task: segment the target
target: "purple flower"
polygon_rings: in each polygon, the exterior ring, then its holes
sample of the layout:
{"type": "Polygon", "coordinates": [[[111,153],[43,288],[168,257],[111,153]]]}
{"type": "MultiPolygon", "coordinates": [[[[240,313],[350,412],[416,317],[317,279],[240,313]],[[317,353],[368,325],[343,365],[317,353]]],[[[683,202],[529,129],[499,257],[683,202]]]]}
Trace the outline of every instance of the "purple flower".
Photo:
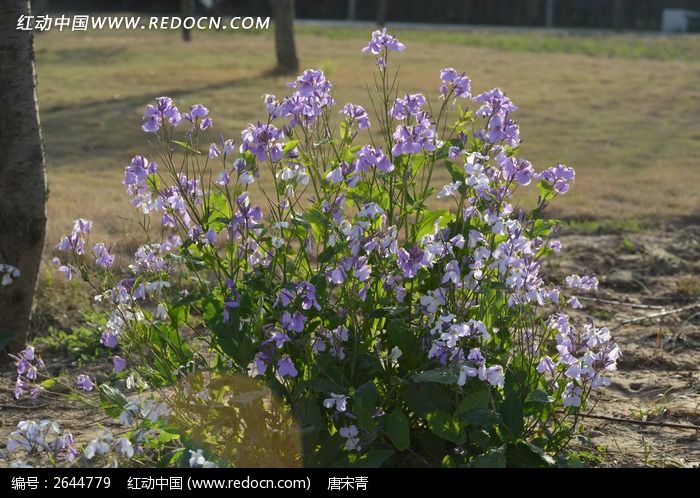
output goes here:
{"type": "Polygon", "coordinates": [[[366,129],[370,128],[370,123],[369,118],[364,108],[361,106],[348,103],[343,108],[340,113],[348,117],[350,122],[354,124],[355,123],[357,124],[359,129],[366,129]]]}
{"type": "Polygon", "coordinates": [[[156,105],[148,105],[143,117],[144,122],[142,126],[143,131],[150,133],[155,133],[160,129],[164,121],[175,127],[180,124],[182,117],[178,109],[169,97],[158,97],[156,100],[156,105]]]}
{"type": "Polygon", "coordinates": [[[423,112],[422,108],[426,103],[425,96],[419,93],[417,94],[407,94],[405,97],[396,99],[390,111],[391,116],[396,119],[403,120],[411,116],[418,116],[423,112]]]}
{"type": "Polygon", "coordinates": [[[321,307],[316,298],[316,290],[314,286],[308,282],[302,281],[297,286],[297,293],[302,296],[302,309],[307,310],[311,309],[313,307],[320,311],[321,307]]]}
{"type": "Polygon", "coordinates": [[[223,321],[227,323],[230,318],[230,310],[238,308],[240,306],[240,302],[241,296],[237,289],[235,282],[231,279],[229,277],[226,281],[226,285],[228,289],[230,294],[225,298],[224,303],[224,308],[223,321]]]}
{"type": "Polygon", "coordinates": [[[462,184],[461,180],[456,182],[450,183],[444,186],[436,195],[437,198],[440,199],[447,197],[455,197],[459,190],[459,188],[462,184]]]}
{"type": "Polygon", "coordinates": [[[118,343],[118,334],[110,330],[106,330],[101,333],[100,343],[106,347],[111,348],[115,348],[118,343]]]}
{"type": "Polygon", "coordinates": [[[390,172],[394,170],[394,166],[390,160],[386,156],[380,148],[376,148],[370,145],[364,145],[357,153],[357,169],[360,171],[365,171],[372,167],[376,167],[379,171],[386,172],[390,172]]]}
{"type": "Polygon", "coordinates": [[[217,238],[217,233],[213,228],[209,228],[206,233],[205,236],[206,240],[212,245],[216,244],[217,238]]]}
{"type": "Polygon", "coordinates": [[[215,143],[212,143],[209,148],[208,157],[210,158],[214,158],[219,157],[221,153],[219,149],[215,143]]]}
{"type": "Polygon", "coordinates": [[[583,388],[576,386],[573,382],[569,382],[565,387],[564,391],[562,395],[564,407],[579,407],[582,401],[581,397],[583,393],[583,388]]]}
{"type": "Polygon", "coordinates": [[[106,246],[102,243],[98,243],[91,249],[96,258],[96,264],[104,268],[111,268],[114,262],[114,256],[110,254],[106,246]]]}
{"type": "Polygon", "coordinates": [[[122,371],[126,368],[127,364],[127,361],[123,358],[119,356],[114,356],[113,359],[113,368],[116,373],[118,373],[122,371]]]}
{"type": "Polygon", "coordinates": [[[542,180],[552,185],[555,191],[560,194],[565,194],[570,188],[569,183],[575,179],[575,173],[574,169],[558,163],[557,165],[545,170],[534,176],[535,180],[542,180]]]}
{"type": "Polygon", "coordinates": [[[277,349],[282,348],[283,345],[290,340],[289,336],[283,331],[276,328],[270,330],[272,331],[268,331],[269,337],[269,341],[274,342],[277,349]]]}
{"type": "Polygon", "coordinates": [[[67,462],[71,462],[80,455],[79,450],[75,447],[75,443],[74,436],[70,433],[64,433],[61,437],[57,438],[54,445],[56,452],[60,453],[67,462]]]}
{"type": "MultiPolygon", "coordinates": [[[[372,271],[371,267],[367,263],[367,256],[363,256],[356,259],[353,265],[353,274],[356,279],[361,282],[367,281],[370,277],[372,271]]],[[[360,296],[363,301],[365,297],[360,296]]],[[[366,289],[363,290],[366,292],[366,289]]]]}
{"type": "Polygon", "coordinates": [[[288,312],[284,312],[280,322],[283,328],[289,331],[299,333],[303,332],[307,318],[300,313],[296,312],[292,314],[288,312]]]}
{"type": "Polygon", "coordinates": [[[546,372],[550,374],[554,374],[555,369],[556,365],[554,361],[548,356],[544,356],[540,361],[537,366],[536,371],[542,374],[546,372]]]}
{"type": "Polygon", "coordinates": [[[500,154],[496,157],[496,161],[501,168],[501,175],[503,179],[509,182],[514,180],[521,185],[525,186],[529,184],[535,175],[535,169],[529,161],[506,156],[505,154],[500,154]]]}
{"type": "Polygon", "coordinates": [[[72,280],[73,276],[77,274],[78,273],[76,269],[71,265],[60,265],[58,269],[58,271],[64,273],[67,281],[68,281],[72,280]]]}
{"type": "MultiPolygon", "coordinates": [[[[149,174],[154,174],[157,170],[157,166],[155,162],[150,162],[143,156],[138,155],[133,157],[130,164],[125,169],[123,184],[129,186],[145,186],[149,174]]],[[[128,191],[129,195],[134,195],[135,191],[128,191]]]]}
{"type": "Polygon", "coordinates": [[[62,238],[56,248],[61,251],[72,250],[73,253],[77,255],[83,255],[84,253],[85,236],[91,232],[92,228],[92,224],[91,220],[79,219],[74,221],[74,226],[70,235],[62,238]]]}
{"type": "Polygon", "coordinates": [[[395,143],[392,149],[392,155],[395,157],[404,154],[415,154],[419,153],[423,150],[430,152],[436,150],[436,134],[434,126],[424,114],[416,118],[416,122],[413,126],[403,125],[399,125],[396,129],[393,135],[395,143]]]}
{"type": "Polygon", "coordinates": [[[443,68],[440,73],[440,78],[442,83],[440,89],[440,93],[445,98],[451,87],[454,91],[454,95],[458,97],[469,98],[471,95],[471,82],[465,73],[459,73],[453,68],[443,68]]]}
{"type": "Polygon", "coordinates": [[[283,146],[276,142],[282,138],[282,134],[274,125],[258,123],[255,125],[251,124],[241,133],[242,141],[240,148],[241,153],[249,151],[254,155],[258,161],[266,161],[269,153],[270,159],[274,162],[278,162],[282,157],[283,146]]]}
{"type": "Polygon", "coordinates": [[[240,238],[245,230],[253,230],[262,221],[263,215],[261,208],[258,206],[251,206],[249,197],[246,191],[236,198],[236,202],[238,209],[234,215],[229,227],[230,236],[234,238],[240,238]]]}
{"type": "Polygon", "coordinates": [[[362,49],[362,53],[370,53],[374,55],[379,55],[385,51],[402,51],[405,49],[405,45],[397,40],[394,36],[386,33],[386,28],[372,32],[371,39],[366,47],[362,49]]]}
{"type": "Polygon", "coordinates": [[[501,90],[496,88],[476,96],[473,100],[477,102],[481,102],[482,106],[476,111],[476,115],[487,119],[488,123],[488,128],[479,133],[479,137],[490,143],[495,144],[505,141],[512,147],[517,146],[520,142],[519,127],[510,117],[511,113],[515,112],[517,108],[501,90]]]}
{"type": "Polygon", "coordinates": [[[269,359],[265,353],[259,352],[255,356],[248,368],[248,372],[251,377],[256,377],[260,375],[264,375],[267,369],[267,364],[269,363],[269,359]]]}
{"type": "Polygon", "coordinates": [[[86,374],[79,374],[76,379],[75,384],[77,388],[86,392],[92,391],[95,385],[86,374]]]}
{"type": "Polygon", "coordinates": [[[277,372],[281,378],[290,377],[294,378],[297,377],[298,373],[297,369],[295,368],[294,364],[288,355],[284,355],[277,363],[277,372]]]}
{"type": "Polygon", "coordinates": [[[279,303],[281,303],[282,307],[287,307],[296,297],[295,292],[289,289],[283,288],[279,291],[275,304],[275,306],[279,303]]]}
{"type": "Polygon", "coordinates": [[[359,176],[355,173],[356,169],[356,163],[348,163],[344,161],[341,161],[339,166],[331,171],[326,175],[326,179],[335,184],[339,183],[345,180],[346,184],[351,188],[355,186],[359,180],[359,176]]]}
{"type": "Polygon", "coordinates": [[[190,106],[190,112],[189,114],[193,119],[204,118],[208,116],[209,112],[207,108],[200,104],[197,104],[190,106]]]}
{"type": "Polygon", "coordinates": [[[334,101],[331,95],[332,84],[326,78],[322,70],[308,69],[295,80],[287,85],[297,90],[282,101],[275,111],[275,117],[292,117],[289,126],[293,127],[300,124],[308,127],[325,107],[333,105],[334,101]]]}
{"type": "Polygon", "coordinates": [[[426,266],[424,256],[425,258],[424,252],[419,247],[415,246],[408,251],[402,247],[398,251],[398,259],[397,263],[400,269],[402,270],[404,277],[409,278],[415,277],[418,271],[426,266]]]}

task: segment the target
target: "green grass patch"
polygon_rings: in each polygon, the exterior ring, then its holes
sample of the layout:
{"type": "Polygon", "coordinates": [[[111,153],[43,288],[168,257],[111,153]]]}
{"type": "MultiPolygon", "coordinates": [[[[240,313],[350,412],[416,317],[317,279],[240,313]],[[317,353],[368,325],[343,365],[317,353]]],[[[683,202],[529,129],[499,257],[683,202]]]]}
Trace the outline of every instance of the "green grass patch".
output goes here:
{"type": "MultiPolygon", "coordinates": [[[[472,47],[487,48],[513,52],[528,52],[577,54],[595,57],[611,57],[629,59],[700,61],[700,51],[698,47],[700,36],[692,35],[669,36],[656,34],[580,33],[562,33],[558,31],[550,33],[536,30],[526,30],[514,32],[499,31],[495,29],[483,30],[474,29],[464,32],[454,30],[397,28],[391,30],[400,36],[402,40],[410,42],[441,43],[472,47]]],[[[296,28],[299,33],[338,39],[358,39],[367,37],[366,28],[358,27],[337,28],[331,29],[320,26],[301,25],[296,28]]]]}

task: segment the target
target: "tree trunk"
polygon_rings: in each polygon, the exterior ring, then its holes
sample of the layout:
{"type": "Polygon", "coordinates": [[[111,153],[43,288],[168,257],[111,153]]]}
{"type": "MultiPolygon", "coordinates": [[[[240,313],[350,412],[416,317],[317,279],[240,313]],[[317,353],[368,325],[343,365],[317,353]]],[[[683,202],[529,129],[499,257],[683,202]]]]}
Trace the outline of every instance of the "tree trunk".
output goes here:
{"type": "Polygon", "coordinates": [[[377,13],[377,23],[379,27],[383,27],[386,25],[388,18],[389,4],[389,0],[379,0],[378,4],[377,13]]]}
{"type": "Polygon", "coordinates": [[[613,4],[614,13],[613,11],[614,26],[615,30],[620,31],[624,31],[624,15],[625,17],[624,0],[614,0],[614,6],[613,4]]]}
{"type": "Polygon", "coordinates": [[[554,27],[555,9],[555,0],[547,0],[546,7],[545,21],[545,25],[549,28],[554,27]]]}
{"type": "Polygon", "coordinates": [[[348,3],[348,17],[347,15],[348,20],[352,21],[356,20],[357,14],[357,1],[355,0],[349,0],[348,3]]]}
{"type": "Polygon", "coordinates": [[[275,38],[277,61],[277,70],[282,73],[296,73],[299,69],[299,62],[297,57],[294,38],[293,23],[295,12],[294,0],[271,0],[272,13],[275,23],[275,38]]]}
{"type": "Polygon", "coordinates": [[[182,31],[183,41],[188,42],[191,40],[191,30],[184,27],[184,22],[185,18],[191,16],[193,11],[193,0],[181,0],[181,15],[183,24],[182,31]]]}
{"type": "Polygon", "coordinates": [[[19,15],[30,15],[29,0],[0,0],[0,101],[3,107],[0,117],[0,263],[10,264],[20,270],[20,277],[7,286],[0,285],[0,348],[10,352],[17,351],[23,347],[27,339],[37,278],[45,239],[46,217],[45,205],[48,193],[45,176],[45,159],[38,112],[32,32],[15,29],[19,15]],[[11,335],[12,339],[8,342],[2,339],[11,335]]]}

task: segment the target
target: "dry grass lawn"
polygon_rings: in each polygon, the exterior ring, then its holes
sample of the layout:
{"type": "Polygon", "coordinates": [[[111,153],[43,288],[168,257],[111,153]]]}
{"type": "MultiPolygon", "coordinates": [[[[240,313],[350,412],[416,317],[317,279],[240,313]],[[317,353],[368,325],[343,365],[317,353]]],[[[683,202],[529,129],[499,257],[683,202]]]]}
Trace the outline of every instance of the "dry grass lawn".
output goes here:
{"type": "MultiPolygon", "coordinates": [[[[687,53],[700,53],[700,37],[682,37],[683,50],[658,61],[655,50],[633,52],[634,57],[586,49],[592,40],[581,38],[581,53],[569,53],[577,38],[572,36],[561,51],[544,44],[546,51],[521,50],[484,37],[484,46],[439,32],[406,32],[407,51],[399,55],[403,90],[437,94],[439,68],[451,66],[468,71],[476,93],[499,85],[521,108],[517,115],[525,141],[521,153],[540,168],[560,161],[577,168],[577,181],[570,195],[559,202],[556,215],[571,219],[667,219],[700,215],[700,62],[687,53]]],[[[192,44],[181,43],[178,33],[136,32],[100,32],[76,33],[51,31],[36,38],[41,116],[47,152],[50,185],[48,249],[79,215],[96,221],[97,237],[116,243],[127,242],[138,230],[126,220],[131,212],[120,181],[124,167],[135,153],[149,154],[148,137],[139,130],[143,107],[155,96],[168,95],[178,99],[182,107],[199,101],[212,109],[216,131],[239,140],[242,127],[264,115],[260,96],[264,93],[284,94],[290,78],[270,75],[274,51],[272,33],[196,32],[192,44]]],[[[301,29],[297,39],[302,66],[322,68],[334,84],[336,101],[368,104],[364,82],[372,82],[373,60],[359,52],[369,34],[363,30],[301,29]]],[[[653,49],[656,43],[671,43],[658,37],[635,38],[653,49]]],[[[435,177],[438,184],[446,182],[446,173],[435,177]]],[[[635,47],[628,36],[619,42],[635,47]]],[[[525,44],[527,32],[507,39],[519,36],[525,44]]]]}

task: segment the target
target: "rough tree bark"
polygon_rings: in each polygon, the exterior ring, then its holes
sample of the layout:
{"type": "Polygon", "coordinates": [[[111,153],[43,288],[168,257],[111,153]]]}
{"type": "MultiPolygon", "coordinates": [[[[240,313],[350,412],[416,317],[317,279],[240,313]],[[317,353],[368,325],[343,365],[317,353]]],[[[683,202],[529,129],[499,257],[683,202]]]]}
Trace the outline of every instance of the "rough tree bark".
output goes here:
{"type": "MultiPolygon", "coordinates": [[[[0,0],[0,101],[3,107],[0,113],[0,263],[10,264],[20,270],[21,276],[8,286],[0,286],[0,348],[8,352],[17,351],[23,347],[27,339],[38,272],[45,238],[46,216],[45,206],[48,193],[45,176],[45,162],[36,95],[36,81],[32,32],[16,30],[19,15],[30,15],[30,0],[0,0]],[[2,340],[11,334],[15,336],[8,342],[2,340]]],[[[0,359],[7,359],[3,353],[0,359]]]]}
{"type": "Polygon", "coordinates": [[[294,38],[293,23],[295,12],[294,0],[271,0],[272,13],[275,23],[275,38],[277,61],[277,68],[278,72],[287,73],[296,73],[299,69],[299,62],[297,57],[294,38]]]}
{"type": "Polygon", "coordinates": [[[193,12],[193,0],[181,0],[181,16],[183,21],[183,25],[182,30],[183,41],[188,42],[191,40],[191,30],[184,27],[184,18],[192,16],[193,12]]]}

